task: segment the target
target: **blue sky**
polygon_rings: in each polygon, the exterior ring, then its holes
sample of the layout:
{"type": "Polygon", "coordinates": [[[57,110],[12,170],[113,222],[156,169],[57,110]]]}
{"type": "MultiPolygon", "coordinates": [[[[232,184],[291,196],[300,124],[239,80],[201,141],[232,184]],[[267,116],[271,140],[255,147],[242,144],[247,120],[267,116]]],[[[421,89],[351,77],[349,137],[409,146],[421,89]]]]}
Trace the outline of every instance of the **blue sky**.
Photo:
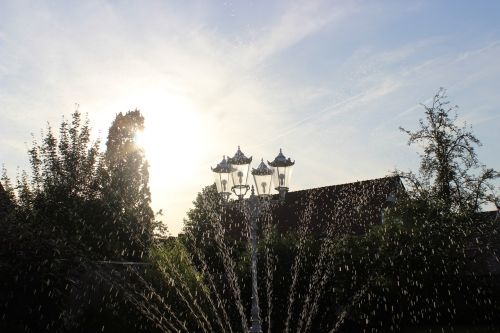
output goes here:
{"type": "Polygon", "coordinates": [[[500,1],[114,1],[1,1],[0,6],[0,160],[14,177],[17,167],[27,168],[27,150],[33,132],[36,138],[49,121],[56,128],[63,116],[69,116],[78,102],[81,111],[88,114],[96,136],[103,139],[112,120],[118,112],[139,108],[146,117],[145,147],[151,164],[151,185],[154,209],[164,209],[166,223],[174,234],[181,230],[183,217],[200,188],[213,182],[210,170],[225,154],[234,154],[237,145],[255,160],[274,158],[280,148],[297,162],[291,187],[301,189],[379,177],[396,168],[416,168],[418,160],[415,148],[406,147],[406,137],[398,130],[399,126],[414,128],[422,114],[421,102],[426,103],[441,86],[447,88],[450,101],[459,106],[460,119],[470,124],[484,146],[479,150],[480,161],[499,170],[498,145],[500,138],[500,1]]]}

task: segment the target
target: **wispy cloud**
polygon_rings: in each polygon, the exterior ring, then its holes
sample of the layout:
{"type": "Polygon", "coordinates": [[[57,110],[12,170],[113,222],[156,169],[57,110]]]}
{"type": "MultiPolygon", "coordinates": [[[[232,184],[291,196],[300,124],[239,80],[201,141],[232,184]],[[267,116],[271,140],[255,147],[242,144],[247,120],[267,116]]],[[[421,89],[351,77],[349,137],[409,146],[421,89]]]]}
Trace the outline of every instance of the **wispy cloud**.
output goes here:
{"type": "Polygon", "coordinates": [[[260,29],[255,35],[257,38],[246,43],[240,50],[243,57],[250,66],[254,66],[264,61],[275,54],[284,50],[298,43],[309,36],[317,32],[326,26],[342,19],[355,9],[354,3],[341,5],[340,2],[310,1],[300,1],[294,3],[271,25],[260,29]]]}

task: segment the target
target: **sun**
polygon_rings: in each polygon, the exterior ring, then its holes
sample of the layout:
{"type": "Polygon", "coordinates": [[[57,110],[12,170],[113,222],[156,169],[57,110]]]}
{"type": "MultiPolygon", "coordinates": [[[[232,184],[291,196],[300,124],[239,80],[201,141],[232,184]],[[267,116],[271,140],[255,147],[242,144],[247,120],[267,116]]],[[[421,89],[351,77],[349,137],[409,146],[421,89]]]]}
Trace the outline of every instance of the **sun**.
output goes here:
{"type": "Polygon", "coordinates": [[[134,139],[137,145],[141,146],[144,150],[150,166],[150,187],[167,186],[171,188],[182,186],[192,172],[192,167],[199,163],[197,151],[207,143],[202,137],[203,132],[200,115],[188,98],[181,96],[170,96],[150,97],[141,109],[145,119],[144,131],[137,132],[134,139]]]}
{"type": "Polygon", "coordinates": [[[139,130],[141,131],[137,131],[134,135],[134,143],[139,147],[144,149],[145,146],[149,145],[148,141],[147,134],[145,134],[143,130],[139,130]]]}

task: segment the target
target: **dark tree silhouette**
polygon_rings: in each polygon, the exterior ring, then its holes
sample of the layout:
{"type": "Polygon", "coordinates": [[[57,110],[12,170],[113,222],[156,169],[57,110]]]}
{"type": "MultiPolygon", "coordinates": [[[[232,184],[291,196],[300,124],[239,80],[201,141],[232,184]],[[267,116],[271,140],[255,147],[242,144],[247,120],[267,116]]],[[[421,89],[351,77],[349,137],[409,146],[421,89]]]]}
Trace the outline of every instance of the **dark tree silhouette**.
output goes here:
{"type": "Polygon", "coordinates": [[[421,155],[419,174],[408,172],[398,172],[396,173],[408,181],[410,194],[431,196],[440,201],[443,206],[450,210],[475,212],[479,210],[482,204],[489,202],[494,203],[499,201],[495,196],[494,186],[491,181],[499,177],[499,173],[493,169],[487,168],[478,162],[475,148],[482,145],[465,123],[461,128],[457,123],[456,105],[452,107],[447,99],[446,90],[442,88],[434,96],[430,105],[423,105],[425,112],[425,119],[419,119],[419,129],[415,131],[407,130],[401,127],[402,131],[409,135],[408,146],[417,143],[422,145],[424,149],[421,155]]]}
{"type": "Polygon", "coordinates": [[[124,113],[118,113],[109,130],[102,170],[102,198],[106,207],[105,212],[106,218],[114,224],[108,232],[115,232],[112,241],[116,256],[137,259],[143,258],[151,244],[155,225],[154,213],[151,207],[151,195],[149,187],[149,181],[148,164],[142,147],[135,144],[135,135],[144,128],[144,119],[139,110],[124,113]]]}
{"type": "Polygon", "coordinates": [[[29,152],[31,173],[24,172],[18,177],[15,189],[4,172],[0,194],[0,331],[12,332],[69,331],[98,331],[105,326],[109,329],[124,332],[131,331],[150,330],[135,307],[128,303],[128,299],[141,296],[122,290],[138,279],[136,274],[143,273],[124,265],[107,264],[109,258],[120,262],[124,259],[145,259],[151,241],[154,218],[150,205],[147,166],[142,150],[133,144],[133,135],[143,127],[143,119],[138,110],[118,116],[110,130],[106,155],[99,151],[99,142],[91,142],[89,120],[83,120],[79,111],[75,111],[69,121],[63,119],[57,136],[49,126],[40,143],[35,139],[29,152]],[[111,286],[118,282],[121,287],[111,286]]]}
{"type": "Polygon", "coordinates": [[[418,172],[394,172],[406,181],[408,192],[399,196],[396,205],[386,211],[383,225],[374,227],[363,236],[346,236],[337,245],[332,254],[332,262],[336,270],[334,280],[336,296],[341,305],[340,328],[344,322],[356,326],[358,331],[397,331],[408,326],[475,325],[495,325],[498,321],[498,307],[494,306],[500,296],[500,290],[496,287],[498,276],[493,275],[490,263],[500,254],[498,226],[495,212],[479,213],[482,203],[497,201],[492,183],[498,176],[498,172],[480,164],[474,149],[481,143],[465,125],[460,128],[457,124],[456,107],[450,107],[444,89],[440,89],[434,97],[430,106],[424,105],[425,119],[419,121],[419,129],[414,132],[401,128],[409,137],[409,145],[420,143],[423,148],[418,172]]]}

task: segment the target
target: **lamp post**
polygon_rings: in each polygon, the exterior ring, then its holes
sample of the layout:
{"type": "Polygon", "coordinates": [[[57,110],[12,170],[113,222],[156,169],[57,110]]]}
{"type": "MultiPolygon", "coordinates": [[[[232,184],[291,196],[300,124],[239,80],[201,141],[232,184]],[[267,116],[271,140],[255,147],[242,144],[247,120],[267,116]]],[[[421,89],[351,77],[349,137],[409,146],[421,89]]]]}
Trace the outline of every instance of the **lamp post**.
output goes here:
{"type": "Polygon", "coordinates": [[[249,240],[251,247],[252,296],[251,317],[251,325],[248,332],[255,333],[262,333],[258,293],[257,268],[257,219],[268,210],[272,202],[284,202],[286,194],[289,188],[289,180],[294,162],[284,156],[281,149],[278,155],[273,162],[268,162],[272,169],[267,166],[262,159],[260,164],[256,169],[252,169],[251,173],[253,177],[257,194],[255,194],[254,185],[251,186],[250,195],[247,199],[245,197],[250,187],[247,183],[252,157],[246,157],[239,148],[232,159],[224,156],[222,161],[212,170],[214,174],[216,186],[222,200],[225,205],[235,204],[249,221],[249,240]],[[279,194],[279,200],[271,200],[271,190],[273,183],[279,194]],[[237,201],[230,200],[231,193],[234,193],[238,199],[237,201]]]}

